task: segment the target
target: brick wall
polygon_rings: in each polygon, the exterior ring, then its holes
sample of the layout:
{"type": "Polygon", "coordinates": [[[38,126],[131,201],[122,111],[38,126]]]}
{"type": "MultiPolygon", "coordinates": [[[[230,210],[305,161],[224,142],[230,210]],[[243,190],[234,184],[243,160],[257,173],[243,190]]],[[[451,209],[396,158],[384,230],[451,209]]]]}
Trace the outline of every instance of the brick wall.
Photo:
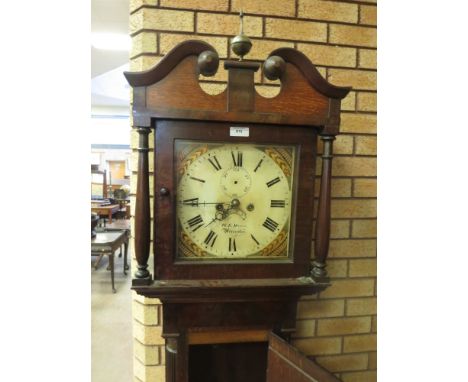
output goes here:
{"type": "MultiPolygon", "coordinates": [[[[321,74],[334,85],[353,86],[353,90],[342,103],[342,133],[335,142],[335,158],[333,163],[332,224],[329,260],[329,270],[333,285],[317,297],[304,299],[299,303],[297,329],[293,343],[305,353],[316,357],[316,361],[335,373],[346,382],[367,382],[376,380],[376,93],[376,0],[345,1],[295,0],[243,0],[244,31],[252,39],[253,49],[246,59],[264,60],[271,51],[279,47],[294,47],[305,53],[318,67],[321,74]]],[[[131,71],[138,71],[150,68],[177,43],[192,38],[204,40],[215,47],[222,59],[230,58],[229,39],[238,33],[239,21],[237,14],[241,0],[130,0],[130,31],[133,41],[131,56],[131,71]]],[[[134,323],[134,367],[135,381],[164,381],[164,353],[160,322],[161,308],[157,300],[134,295],[133,309],[134,323]]],[[[218,75],[204,82],[203,87],[208,93],[218,93],[225,87],[226,75],[221,63],[218,75]]],[[[268,81],[258,73],[255,77],[258,91],[265,96],[272,96],[278,91],[277,83],[268,81]]],[[[133,155],[132,194],[135,195],[136,175],[136,151],[133,155]]],[[[137,134],[132,131],[132,149],[137,148],[137,134]]],[[[150,172],[153,157],[150,152],[150,172]]],[[[152,182],[149,189],[153,196],[152,182]]]]}

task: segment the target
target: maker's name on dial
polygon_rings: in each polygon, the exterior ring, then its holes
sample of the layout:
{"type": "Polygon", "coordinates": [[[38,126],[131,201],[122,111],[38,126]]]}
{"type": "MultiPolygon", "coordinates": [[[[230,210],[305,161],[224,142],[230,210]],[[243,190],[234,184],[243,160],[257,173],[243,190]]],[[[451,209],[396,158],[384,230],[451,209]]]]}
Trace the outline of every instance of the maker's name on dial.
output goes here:
{"type": "Polygon", "coordinates": [[[224,233],[233,234],[241,234],[246,233],[246,229],[247,229],[246,225],[242,224],[232,223],[222,223],[221,228],[224,233]]]}

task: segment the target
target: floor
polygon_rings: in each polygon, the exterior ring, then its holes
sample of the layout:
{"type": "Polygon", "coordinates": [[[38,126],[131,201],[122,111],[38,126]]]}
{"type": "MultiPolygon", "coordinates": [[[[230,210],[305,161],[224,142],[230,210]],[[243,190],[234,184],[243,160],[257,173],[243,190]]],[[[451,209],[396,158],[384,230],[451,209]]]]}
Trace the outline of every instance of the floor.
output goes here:
{"type": "MultiPolygon", "coordinates": [[[[133,382],[133,346],[132,323],[132,297],[130,288],[131,284],[131,270],[127,270],[127,275],[123,275],[123,256],[119,258],[117,250],[115,258],[115,282],[116,294],[112,293],[110,271],[106,270],[108,263],[107,256],[102,259],[97,270],[91,269],[91,313],[92,347],[91,352],[92,358],[92,382],[133,382]]],[[[98,258],[93,256],[92,264],[98,258]]],[[[128,253],[130,259],[131,249],[130,247],[128,253]]]]}

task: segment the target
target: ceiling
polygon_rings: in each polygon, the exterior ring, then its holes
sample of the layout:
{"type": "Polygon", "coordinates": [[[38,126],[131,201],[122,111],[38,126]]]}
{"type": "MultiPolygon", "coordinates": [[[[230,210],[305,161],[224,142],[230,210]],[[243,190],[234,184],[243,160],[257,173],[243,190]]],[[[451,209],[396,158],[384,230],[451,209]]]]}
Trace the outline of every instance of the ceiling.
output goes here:
{"type": "MultiPolygon", "coordinates": [[[[121,107],[128,107],[129,103],[129,87],[123,75],[124,70],[129,70],[129,52],[125,51],[120,51],[102,50],[91,47],[91,96],[92,106],[121,107]]],[[[91,32],[128,34],[129,18],[129,0],[91,0],[91,32]]]]}

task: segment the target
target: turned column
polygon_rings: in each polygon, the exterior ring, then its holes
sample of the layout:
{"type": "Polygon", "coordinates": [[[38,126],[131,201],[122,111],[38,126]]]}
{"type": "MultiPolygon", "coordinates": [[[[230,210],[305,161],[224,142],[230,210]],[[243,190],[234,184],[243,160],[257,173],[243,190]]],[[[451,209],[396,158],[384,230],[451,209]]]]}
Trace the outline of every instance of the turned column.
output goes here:
{"type": "Polygon", "coordinates": [[[147,285],[151,284],[152,277],[148,270],[148,262],[150,247],[150,208],[149,185],[149,169],[148,154],[149,150],[148,141],[148,136],[150,132],[150,127],[138,127],[137,130],[139,134],[138,163],[137,189],[136,194],[135,219],[135,229],[134,238],[135,252],[138,268],[134,275],[132,282],[133,285],[147,285]]]}
{"type": "Polygon", "coordinates": [[[318,210],[315,232],[315,259],[312,263],[312,269],[311,273],[312,277],[318,280],[322,280],[327,278],[326,261],[328,255],[330,234],[330,210],[331,188],[331,179],[333,151],[332,149],[335,136],[331,135],[325,135],[320,137],[323,141],[322,170],[318,210]]]}

